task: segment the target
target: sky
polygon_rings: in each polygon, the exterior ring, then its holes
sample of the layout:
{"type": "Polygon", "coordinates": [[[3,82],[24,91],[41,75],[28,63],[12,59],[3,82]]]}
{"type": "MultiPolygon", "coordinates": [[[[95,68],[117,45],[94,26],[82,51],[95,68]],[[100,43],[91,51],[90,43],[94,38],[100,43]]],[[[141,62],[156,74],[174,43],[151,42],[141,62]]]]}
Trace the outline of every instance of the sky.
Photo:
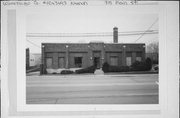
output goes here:
{"type": "MultiPolygon", "coordinates": [[[[118,7],[113,8],[103,7],[71,7],[71,9],[66,7],[58,9],[59,10],[44,12],[38,12],[30,14],[26,17],[26,34],[33,33],[93,33],[112,32],[114,27],[118,27],[118,32],[144,31],[148,30],[158,30],[158,14],[147,13],[140,14],[142,13],[130,13],[119,11],[118,7]]],[[[114,37],[26,37],[27,43],[26,47],[29,47],[31,53],[40,53],[40,49],[41,43],[49,42],[50,43],[88,43],[92,41],[102,41],[106,43],[112,43],[114,37]]],[[[142,36],[140,35],[123,36],[119,36],[119,43],[134,43],[139,37],[140,39],[135,43],[144,43],[148,44],[155,41],[158,41],[158,34],[147,34],[142,36]]]]}

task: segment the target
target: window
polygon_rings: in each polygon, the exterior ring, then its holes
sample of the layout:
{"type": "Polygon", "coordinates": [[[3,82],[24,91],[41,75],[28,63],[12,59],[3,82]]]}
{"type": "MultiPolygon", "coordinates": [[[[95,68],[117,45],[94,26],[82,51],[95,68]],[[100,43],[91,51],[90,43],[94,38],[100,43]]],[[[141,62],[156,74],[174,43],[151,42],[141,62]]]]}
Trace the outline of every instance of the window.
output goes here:
{"type": "Polygon", "coordinates": [[[127,66],[131,66],[132,62],[131,59],[132,61],[131,57],[126,57],[126,64],[127,66]]]}
{"type": "Polygon", "coordinates": [[[114,66],[118,66],[118,57],[116,56],[111,56],[110,59],[110,65],[114,66]]]}
{"type": "Polygon", "coordinates": [[[142,60],[141,57],[136,57],[136,61],[142,62],[140,61],[142,60]]]}
{"type": "Polygon", "coordinates": [[[74,57],[75,67],[82,67],[82,57],[74,57]]]}
{"type": "Polygon", "coordinates": [[[60,68],[64,68],[65,66],[65,64],[64,57],[59,57],[58,62],[58,67],[60,68]]]}
{"type": "Polygon", "coordinates": [[[52,58],[46,58],[46,67],[48,68],[52,68],[52,58]]]}

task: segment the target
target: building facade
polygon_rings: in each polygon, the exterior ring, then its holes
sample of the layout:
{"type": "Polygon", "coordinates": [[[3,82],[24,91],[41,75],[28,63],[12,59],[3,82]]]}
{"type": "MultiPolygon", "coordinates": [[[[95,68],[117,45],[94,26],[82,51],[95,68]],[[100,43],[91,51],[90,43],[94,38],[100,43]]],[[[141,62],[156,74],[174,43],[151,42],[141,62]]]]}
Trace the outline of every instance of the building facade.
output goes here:
{"type": "Polygon", "coordinates": [[[29,61],[30,59],[29,64],[31,66],[39,66],[41,63],[41,54],[37,53],[30,53],[30,57],[29,61]]]}
{"type": "Polygon", "coordinates": [[[85,68],[96,64],[97,68],[101,68],[103,63],[106,62],[111,65],[118,66],[129,66],[134,62],[137,60],[142,62],[145,58],[145,44],[108,44],[93,42],[95,43],[83,44],[78,44],[62,43],[56,44],[58,43],[52,44],[54,43],[43,43],[42,46],[42,62],[45,68],[59,69],[60,68],[85,68]]]}
{"type": "Polygon", "coordinates": [[[117,28],[114,28],[113,38],[114,42],[114,43],[93,42],[87,43],[81,44],[83,43],[42,43],[42,65],[43,69],[41,70],[50,69],[58,69],[63,68],[67,69],[72,68],[85,68],[94,65],[98,68],[102,68],[103,63],[106,62],[111,65],[118,66],[130,66],[133,62],[138,61],[144,61],[145,59],[145,44],[141,43],[137,44],[124,44],[118,43],[118,41],[117,28]]]}

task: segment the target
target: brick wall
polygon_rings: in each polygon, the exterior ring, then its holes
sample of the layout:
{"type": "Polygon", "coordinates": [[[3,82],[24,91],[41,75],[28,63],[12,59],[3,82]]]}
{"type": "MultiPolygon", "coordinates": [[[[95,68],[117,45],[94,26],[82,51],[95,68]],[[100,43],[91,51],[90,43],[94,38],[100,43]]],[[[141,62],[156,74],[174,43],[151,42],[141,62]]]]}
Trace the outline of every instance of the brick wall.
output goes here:
{"type": "Polygon", "coordinates": [[[74,57],[82,57],[82,67],[84,68],[93,65],[93,57],[95,56],[95,52],[98,51],[100,56],[100,61],[101,67],[103,63],[106,62],[110,63],[110,57],[113,56],[117,56],[118,58],[118,65],[126,65],[126,57],[130,55],[128,55],[129,53],[132,58],[133,63],[134,62],[136,58],[136,56],[142,56],[142,60],[146,59],[145,58],[145,44],[123,44],[115,43],[117,44],[111,43],[113,44],[95,43],[84,44],[72,43],[55,43],[45,43],[41,44],[44,46],[44,51],[42,51],[42,58],[44,54],[43,65],[46,65],[45,61],[47,57],[52,57],[53,59],[53,68],[56,69],[58,68],[58,58],[60,57],[64,57],[66,65],[66,68],[73,68],[75,67],[74,62],[74,57]]]}

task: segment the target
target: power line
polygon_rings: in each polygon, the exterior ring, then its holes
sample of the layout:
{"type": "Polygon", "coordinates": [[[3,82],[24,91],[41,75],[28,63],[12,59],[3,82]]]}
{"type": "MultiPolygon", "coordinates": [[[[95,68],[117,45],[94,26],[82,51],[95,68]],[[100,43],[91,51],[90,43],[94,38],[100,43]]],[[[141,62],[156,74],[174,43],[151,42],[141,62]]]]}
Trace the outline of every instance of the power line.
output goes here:
{"type": "MultiPolygon", "coordinates": [[[[111,37],[113,36],[113,32],[102,32],[100,33],[27,33],[26,36],[29,37],[111,37]]],[[[158,30],[149,30],[145,32],[143,31],[134,31],[124,32],[120,32],[119,31],[118,36],[124,36],[135,35],[150,34],[158,34],[158,30]]]]}
{"type": "MultiPolygon", "coordinates": [[[[93,32],[95,33],[26,33],[29,34],[100,34],[113,33],[111,32],[95,32],[97,33],[93,32]]],[[[121,33],[128,33],[141,32],[145,32],[143,31],[125,31],[123,32],[118,32],[121,33]]],[[[148,32],[159,31],[157,30],[148,30],[148,32]]]]}
{"type": "Polygon", "coordinates": [[[158,41],[158,37],[155,37],[150,40],[146,41],[146,43],[158,42],[156,41],[158,41]]]}
{"type": "Polygon", "coordinates": [[[154,24],[158,21],[158,17],[147,30],[137,39],[134,41],[136,42],[142,38],[146,32],[150,30],[154,24]]]}
{"type": "Polygon", "coordinates": [[[28,42],[35,46],[39,48],[42,48],[40,46],[28,40],[27,39],[28,42]]]}

